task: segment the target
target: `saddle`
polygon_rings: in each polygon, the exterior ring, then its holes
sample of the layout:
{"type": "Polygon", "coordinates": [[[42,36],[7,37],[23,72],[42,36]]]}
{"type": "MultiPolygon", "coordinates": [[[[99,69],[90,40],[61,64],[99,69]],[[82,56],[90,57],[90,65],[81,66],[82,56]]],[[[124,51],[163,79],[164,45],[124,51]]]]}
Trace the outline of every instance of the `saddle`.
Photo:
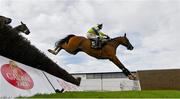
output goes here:
{"type": "Polygon", "coordinates": [[[96,49],[101,49],[105,44],[106,46],[106,43],[111,39],[109,38],[105,38],[102,40],[96,40],[99,38],[95,39],[90,39],[91,41],[91,48],[96,49]]]}

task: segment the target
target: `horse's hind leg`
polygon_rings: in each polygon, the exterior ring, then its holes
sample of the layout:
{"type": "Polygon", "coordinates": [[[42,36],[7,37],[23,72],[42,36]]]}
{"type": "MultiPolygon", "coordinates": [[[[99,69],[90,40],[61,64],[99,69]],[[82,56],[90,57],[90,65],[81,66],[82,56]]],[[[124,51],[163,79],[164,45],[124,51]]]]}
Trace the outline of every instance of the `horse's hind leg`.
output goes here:
{"type": "Polygon", "coordinates": [[[78,53],[80,51],[79,46],[79,45],[81,41],[82,40],[78,40],[74,41],[75,40],[70,40],[68,44],[64,44],[63,43],[62,48],[68,52],[69,53],[74,55],[78,53]]]}
{"type": "Polygon", "coordinates": [[[61,47],[56,47],[54,50],[50,49],[48,49],[49,52],[55,55],[59,54],[58,53],[61,49],[61,47]]]}

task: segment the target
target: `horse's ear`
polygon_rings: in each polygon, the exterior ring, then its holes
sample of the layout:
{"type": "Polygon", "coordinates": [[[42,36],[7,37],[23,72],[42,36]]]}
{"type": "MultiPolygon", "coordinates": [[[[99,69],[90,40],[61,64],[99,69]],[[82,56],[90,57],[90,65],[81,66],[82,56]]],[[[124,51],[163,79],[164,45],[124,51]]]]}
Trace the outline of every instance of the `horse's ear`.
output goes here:
{"type": "Polygon", "coordinates": [[[25,24],[22,22],[21,20],[21,24],[25,24]]]}
{"type": "Polygon", "coordinates": [[[126,37],[126,33],[125,32],[124,37],[126,37]]]}

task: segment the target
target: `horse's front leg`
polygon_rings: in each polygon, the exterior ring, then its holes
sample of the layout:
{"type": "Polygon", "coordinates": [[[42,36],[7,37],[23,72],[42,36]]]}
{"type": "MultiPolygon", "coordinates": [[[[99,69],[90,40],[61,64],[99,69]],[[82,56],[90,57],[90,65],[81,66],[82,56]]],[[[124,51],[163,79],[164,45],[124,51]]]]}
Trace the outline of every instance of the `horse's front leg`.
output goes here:
{"type": "Polygon", "coordinates": [[[110,62],[111,60],[117,67],[118,65],[118,69],[119,67],[125,75],[128,76],[129,79],[132,80],[136,80],[136,76],[134,75],[126,68],[125,67],[119,60],[117,57],[118,56],[113,56],[115,57],[110,58],[110,62]]]}

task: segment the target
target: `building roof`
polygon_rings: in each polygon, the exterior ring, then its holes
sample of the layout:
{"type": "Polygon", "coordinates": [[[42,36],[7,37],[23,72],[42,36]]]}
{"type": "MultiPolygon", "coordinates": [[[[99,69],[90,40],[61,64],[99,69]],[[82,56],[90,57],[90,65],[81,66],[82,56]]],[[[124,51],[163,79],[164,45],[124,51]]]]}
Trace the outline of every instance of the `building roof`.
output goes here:
{"type": "MultiPolygon", "coordinates": [[[[118,73],[124,73],[122,72],[77,72],[75,73],[69,73],[73,75],[88,74],[105,74],[118,73]]],[[[136,71],[131,71],[132,73],[136,73],[136,71]]]]}
{"type": "MultiPolygon", "coordinates": [[[[70,74],[74,75],[83,74],[103,74],[116,73],[122,73],[122,71],[114,71],[116,72],[110,71],[98,71],[94,72],[71,72],[70,74]]],[[[164,71],[169,70],[180,70],[180,69],[175,69],[177,68],[173,69],[158,69],[144,70],[137,70],[140,71],[161,71],[166,70],[164,71]]],[[[131,71],[132,73],[136,73],[138,71],[131,71]]]]}

